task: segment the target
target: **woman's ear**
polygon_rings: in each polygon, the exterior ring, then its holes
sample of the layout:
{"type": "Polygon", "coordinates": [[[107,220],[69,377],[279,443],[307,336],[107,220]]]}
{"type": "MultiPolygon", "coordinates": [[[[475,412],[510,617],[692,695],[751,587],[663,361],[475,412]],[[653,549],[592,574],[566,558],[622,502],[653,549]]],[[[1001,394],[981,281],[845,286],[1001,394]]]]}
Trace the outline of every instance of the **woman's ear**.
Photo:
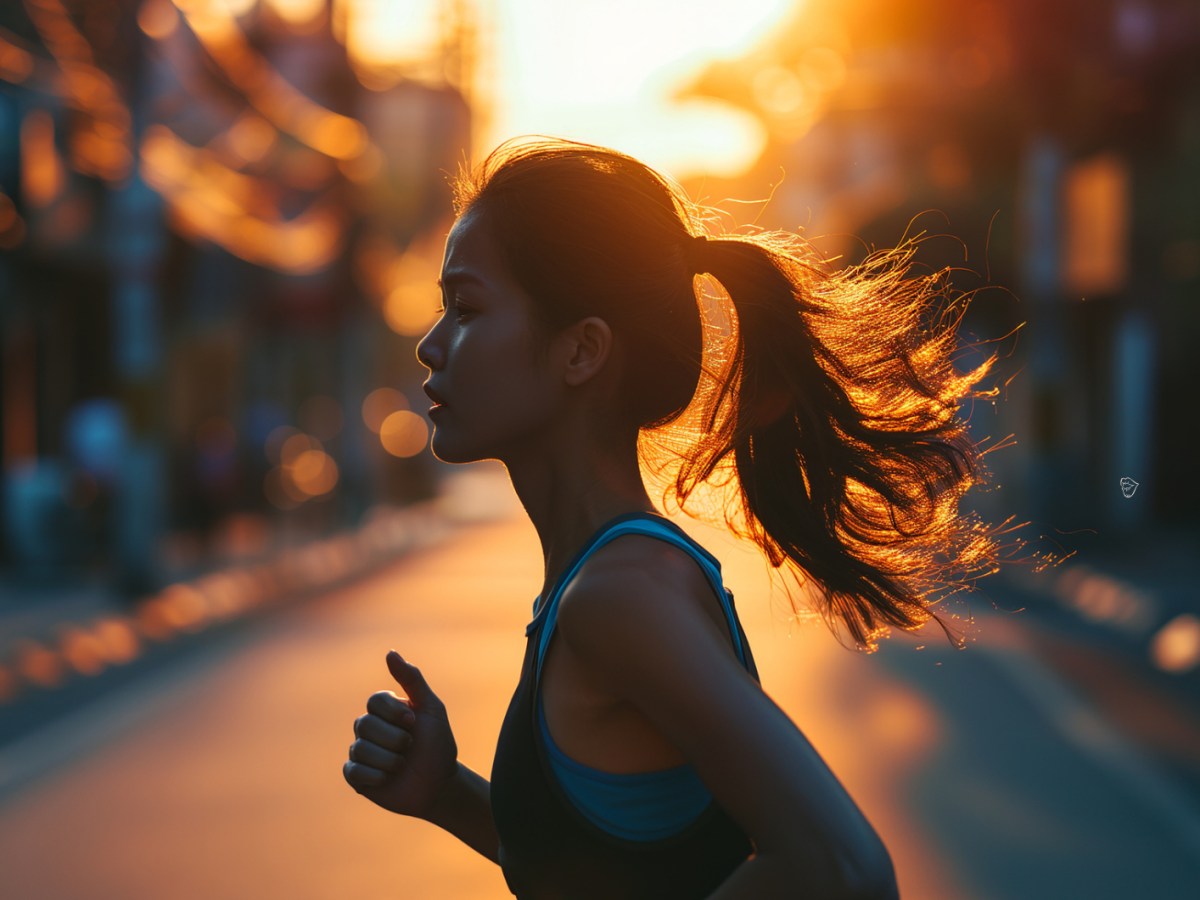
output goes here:
{"type": "Polygon", "coordinates": [[[558,345],[559,358],[562,362],[564,379],[569,386],[579,386],[596,376],[603,368],[612,351],[613,341],[612,331],[607,322],[597,316],[589,316],[563,329],[555,340],[558,345]]]}

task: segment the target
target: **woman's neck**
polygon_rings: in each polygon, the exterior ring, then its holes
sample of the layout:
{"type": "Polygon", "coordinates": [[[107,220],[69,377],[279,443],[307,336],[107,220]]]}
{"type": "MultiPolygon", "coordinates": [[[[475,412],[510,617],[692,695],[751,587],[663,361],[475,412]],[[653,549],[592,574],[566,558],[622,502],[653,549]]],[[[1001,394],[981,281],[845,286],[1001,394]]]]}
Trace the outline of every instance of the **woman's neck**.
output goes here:
{"type": "Polygon", "coordinates": [[[578,551],[603,524],[621,515],[633,512],[656,512],[642,481],[635,446],[625,453],[591,453],[587,457],[566,455],[522,463],[505,462],[515,490],[540,539],[544,561],[544,596],[578,551]]]}

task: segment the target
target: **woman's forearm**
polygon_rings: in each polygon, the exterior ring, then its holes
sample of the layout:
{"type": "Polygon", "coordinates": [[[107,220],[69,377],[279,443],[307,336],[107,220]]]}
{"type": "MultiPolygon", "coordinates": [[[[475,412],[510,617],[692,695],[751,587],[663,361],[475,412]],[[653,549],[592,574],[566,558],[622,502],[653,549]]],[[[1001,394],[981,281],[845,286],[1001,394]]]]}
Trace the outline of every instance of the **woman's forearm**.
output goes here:
{"type": "Polygon", "coordinates": [[[433,809],[424,819],[453,834],[485,857],[499,864],[499,839],[495,827],[490,804],[490,783],[459,761],[457,770],[445,787],[433,809]]]}

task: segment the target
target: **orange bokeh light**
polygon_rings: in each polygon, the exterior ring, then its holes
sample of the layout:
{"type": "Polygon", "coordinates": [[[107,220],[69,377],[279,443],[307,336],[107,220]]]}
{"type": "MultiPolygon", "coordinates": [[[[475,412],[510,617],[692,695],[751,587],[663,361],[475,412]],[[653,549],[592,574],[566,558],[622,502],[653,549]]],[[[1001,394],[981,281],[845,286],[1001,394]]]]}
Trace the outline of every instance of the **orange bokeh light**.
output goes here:
{"type": "Polygon", "coordinates": [[[308,497],[318,497],[329,493],[336,486],[339,476],[337,465],[331,456],[319,449],[310,449],[302,452],[284,466],[284,472],[297,489],[308,497]]]}
{"type": "Polygon", "coordinates": [[[61,656],[37,641],[26,639],[19,642],[17,646],[15,665],[18,672],[28,681],[43,687],[53,687],[60,683],[64,676],[64,667],[61,656]]]}
{"type": "Polygon", "coordinates": [[[428,426],[422,417],[408,410],[399,410],[386,417],[380,428],[380,440],[385,450],[391,455],[402,458],[415,456],[426,448],[429,435],[428,426]]]}
{"type": "Polygon", "coordinates": [[[13,83],[22,83],[33,72],[34,64],[32,54],[0,38],[0,78],[13,83]]]}
{"type": "Polygon", "coordinates": [[[362,415],[365,425],[374,433],[379,434],[385,420],[394,412],[408,409],[409,405],[404,395],[398,390],[388,387],[381,387],[370,392],[364,400],[362,406],[362,415]]]}
{"type": "Polygon", "coordinates": [[[105,659],[100,641],[89,631],[76,627],[71,627],[64,630],[60,642],[62,656],[76,671],[85,676],[97,674],[105,668],[105,659]]]}
{"type": "Polygon", "coordinates": [[[145,0],[139,8],[137,16],[138,23],[143,32],[153,39],[160,40],[170,36],[175,32],[179,24],[179,16],[174,6],[167,0],[145,0]]]}
{"type": "Polygon", "coordinates": [[[23,121],[20,130],[22,189],[25,201],[32,206],[47,206],[60,195],[65,183],[64,167],[55,145],[55,131],[54,122],[49,111],[36,109],[30,111],[23,121]]]}

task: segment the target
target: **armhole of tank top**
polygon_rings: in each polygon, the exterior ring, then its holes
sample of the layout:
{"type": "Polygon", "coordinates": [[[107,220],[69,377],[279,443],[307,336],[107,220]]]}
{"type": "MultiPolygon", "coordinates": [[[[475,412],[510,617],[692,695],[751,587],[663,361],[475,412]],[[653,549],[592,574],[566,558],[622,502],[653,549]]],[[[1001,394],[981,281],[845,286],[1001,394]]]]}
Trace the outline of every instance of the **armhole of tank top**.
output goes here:
{"type": "Polygon", "coordinates": [[[718,599],[735,654],[742,666],[749,671],[750,667],[737,617],[733,609],[732,592],[724,587],[718,566],[706,551],[670,522],[659,523],[637,518],[618,523],[597,538],[591,545],[587,554],[581,557],[547,600],[543,611],[546,615],[537,631],[537,648],[534,660],[534,701],[536,707],[541,670],[553,634],[559,598],[588,556],[608,542],[625,534],[641,534],[662,540],[680,548],[698,564],[718,599]]]}

